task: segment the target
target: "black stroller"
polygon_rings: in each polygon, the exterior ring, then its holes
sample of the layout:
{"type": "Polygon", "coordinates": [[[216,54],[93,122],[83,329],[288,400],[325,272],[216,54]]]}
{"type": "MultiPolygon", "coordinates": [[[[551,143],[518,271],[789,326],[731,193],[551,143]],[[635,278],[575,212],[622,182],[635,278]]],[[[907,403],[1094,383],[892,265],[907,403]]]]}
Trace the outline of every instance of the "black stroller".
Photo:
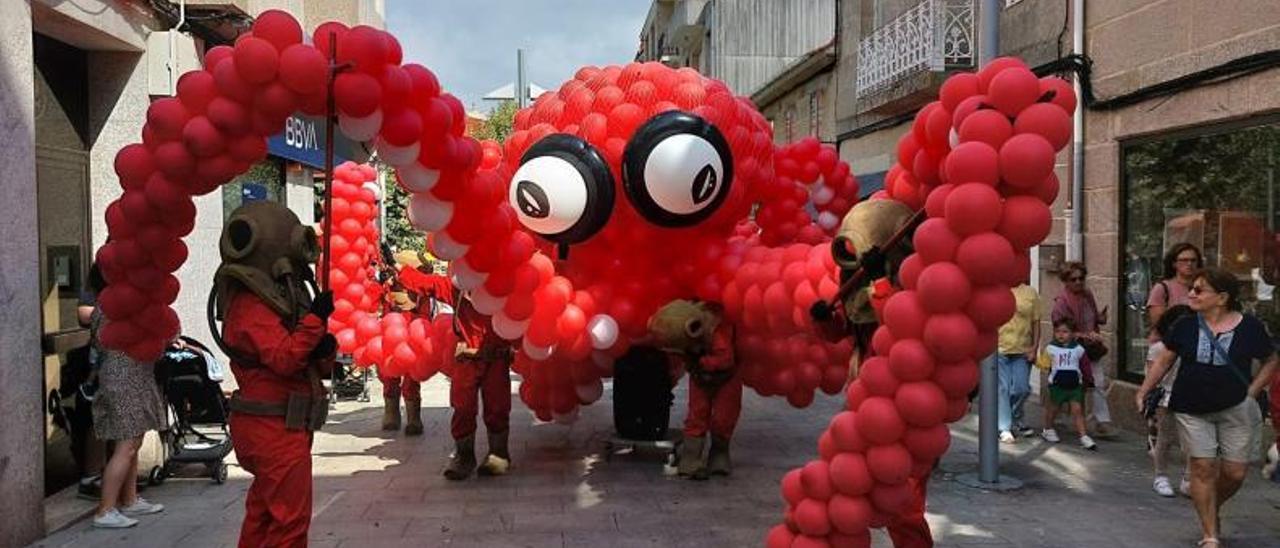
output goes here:
{"type": "Polygon", "coordinates": [[[223,484],[227,478],[227,466],[223,461],[232,449],[228,426],[228,405],[219,383],[224,371],[205,345],[184,336],[183,340],[188,347],[170,346],[155,366],[156,380],[162,391],[170,409],[173,423],[168,431],[161,433],[165,454],[163,465],[152,469],[149,478],[152,484],[160,484],[183,465],[195,463],[205,464],[208,475],[214,483],[223,484]],[[211,376],[211,365],[216,373],[211,376]]]}

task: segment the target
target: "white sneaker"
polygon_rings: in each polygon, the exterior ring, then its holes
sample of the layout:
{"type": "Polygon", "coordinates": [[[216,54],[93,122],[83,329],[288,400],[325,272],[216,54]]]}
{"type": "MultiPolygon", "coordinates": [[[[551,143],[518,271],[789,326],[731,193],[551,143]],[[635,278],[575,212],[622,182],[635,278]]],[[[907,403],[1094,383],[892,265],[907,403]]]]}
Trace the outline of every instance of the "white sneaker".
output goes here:
{"type": "Polygon", "coordinates": [[[999,437],[1000,442],[1008,444],[1015,443],[1015,438],[1011,431],[1006,430],[1000,432],[999,437]]]}
{"type": "Polygon", "coordinates": [[[1190,498],[1191,494],[1190,493],[1191,484],[1189,478],[1183,476],[1180,481],[1178,491],[1182,496],[1190,498]]]}
{"type": "Polygon", "coordinates": [[[1054,429],[1046,429],[1042,431],[1041,436],[1045,441],[1052,443],[1057,443],[1061,440],[1058,435],[1054,429]]]}
{"type": "Polygon", "coordinates": [[[139,496],[134,503],[126,507],[121,507],[120,510],[123,514],[130,516],[135,516],[155,514],[163,511],[164,507],[162,504],[152,503],[139,496]]]}
{"type": "Polygon", "coordinates": [[[132,527],[137,525],[138,521],[124,515],[117,510],[113,508],[102,515],[94,517],[92,527],[103,528],[116,529],[132,527]]]}
{"type": "Polygon", "coordinates": [[[1079,443],[1084,449],[1094,451],[1092,450],[1097,450],[1097,445],[1091,437],[1087,435],[1082,435],[1079,439],[1079,443]]]}
{"type": "Polygon", "coordinates": [[[1174,497],[1176,494],[1173,489],[1170,481],[1168,477],[1161,475],[1163,476],[1156,476],[1153,482],[1153,490],[1162,497],[1174,497]]]}

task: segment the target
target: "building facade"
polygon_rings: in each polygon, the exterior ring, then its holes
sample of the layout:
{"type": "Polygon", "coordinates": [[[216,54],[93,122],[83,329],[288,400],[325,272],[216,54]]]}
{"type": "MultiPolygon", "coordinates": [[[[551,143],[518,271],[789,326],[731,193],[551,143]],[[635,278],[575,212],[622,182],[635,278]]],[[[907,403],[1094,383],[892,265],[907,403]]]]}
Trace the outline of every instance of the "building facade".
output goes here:
{"type": "MultiPolygon", "coordinates": [[[[89,334],[77,324],[76,309],[95,250],[106,241],[104,209],[122,193],[114,172],[114,157],[121,146],[138,141],[150,101],[171,94],[176,76],[199,66],[201,54],[211,46],[229,42],[251,25],[253,15],[274,7],[294,13],[309,31],[325,19],[383,27],[383,0],[294,0],[186,1],[188,23],[170,35],[179,18],[179,2],[140,2],[124,0],[2,0],[0,21],[0,136],[7,173],[0,184],[0,318],[0,411],[7,418],[0,434],[0,502],[9,514],[0,523],[0,546],[24,545],[42,535],[46,526],[44,499],[77,477],[64,429],[56,425],[50,410],[61,392],[60,371],[68,351],[86,343],[89,334]]],[[[314,220],[314,176],[323,147],[323,124],[299,115],[282,134],[271,139],[270,157],[222,192],[196,198],[197,226],[187,240],[191,257],[177,274],[183,289],[176,304],[185,334],[209,342],[204,303],[218,259],[217,242],[226,212],[247,199],[276,199],[286,203],[306,221],[314,220]]],[[[359,157],[349,143],[345,155],[359,157]]]]}

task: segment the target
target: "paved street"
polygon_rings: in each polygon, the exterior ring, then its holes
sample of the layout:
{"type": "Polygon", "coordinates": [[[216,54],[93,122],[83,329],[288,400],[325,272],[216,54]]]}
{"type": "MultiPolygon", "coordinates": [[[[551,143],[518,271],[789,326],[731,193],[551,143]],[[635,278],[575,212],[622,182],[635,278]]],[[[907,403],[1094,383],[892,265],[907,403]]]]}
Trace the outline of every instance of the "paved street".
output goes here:
{"type": "MultiPolygon", "coordinates": [[[[608,461],[603,458],[604,441],[613,429],[607,400],[585,409],[576,425],[536,424],[518,402],[513,417],[514,476],[451,483],[437,474],[448,452],[447,381],[437,377],[424,387],[426,436],[413,439],[379,431],[380,403],[342,402],[316,443],[313,546],[529,546],[534,547],[759,546],[767,529],[777,522],[783,508],[777,486],[782,473],[814,456],[817,434],[839,405],[838,398],[822,398],[807,410],[793,410],[782,401],[749,396],[735,446],[736,476],[699,483],[664,476],[658,455],[619,455],[608,461]]],[[[1088,454],[1069,442],[1056,446],[1027,440],[1003,448],[1004,472],[1026,481],[1024,489],[1008,493],[983,492],[960,485],[953,476],[976,469],[976,418],[972,415],[954,429],[956,440],[932,482],[929,518],[939,546],[1112,546],[1145,547],[1192,546],[1199,537],[1187,499],[1163,499],[1152,493],[1141,441],[1134,434],[1102,443],[1100,452],[1088,454]]],[[[219,486],[204,479],[175,479],[145,492],[148,498],[168,506],[162,516],[145,518],[140,526],[126,531],[93,530],[84,519],[35,546],[212,547],[235,545],[248,476],[233,465],[229,483],[219,486]]],[[[1224,522],[1226,547],[1280,547],[1280,486],[1264,483],[1254,469],[1240,495],[1230,503],[1224,522]]],[[[886,536],[877,536],[877,546],[889,546],[886,536]]],[[[682,402],[672,413],[682,419],[682,402]]]]}

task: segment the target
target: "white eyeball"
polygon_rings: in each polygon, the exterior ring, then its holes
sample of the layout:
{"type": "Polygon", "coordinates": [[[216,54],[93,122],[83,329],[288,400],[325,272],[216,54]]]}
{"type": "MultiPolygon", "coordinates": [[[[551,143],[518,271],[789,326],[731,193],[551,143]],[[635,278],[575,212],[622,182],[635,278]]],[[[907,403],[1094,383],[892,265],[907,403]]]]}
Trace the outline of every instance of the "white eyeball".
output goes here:
{"type": "Polygon", "coordinates": [[[698,223],[713,215],[729,194],[733,179],[733,164],[731,152],[726,140],[716,127],[696,115],[678,111],[667,111],[652,118],[637,130],[624,151],[623,166],[624,189],[636,210],[650,222],[663,227],[687,227],[698,223]]]}
{"type": "Polygon", "coordinates": [[[509,190],[510,205],[515,209],[522,224],[533,232],[546,236],[551,236],[567,231],[582,218],[587,206],[587,183],[581,173],[565,159],[557,156],[541,156],[530,160],[521,166],[514,175],[509,190]]]}

